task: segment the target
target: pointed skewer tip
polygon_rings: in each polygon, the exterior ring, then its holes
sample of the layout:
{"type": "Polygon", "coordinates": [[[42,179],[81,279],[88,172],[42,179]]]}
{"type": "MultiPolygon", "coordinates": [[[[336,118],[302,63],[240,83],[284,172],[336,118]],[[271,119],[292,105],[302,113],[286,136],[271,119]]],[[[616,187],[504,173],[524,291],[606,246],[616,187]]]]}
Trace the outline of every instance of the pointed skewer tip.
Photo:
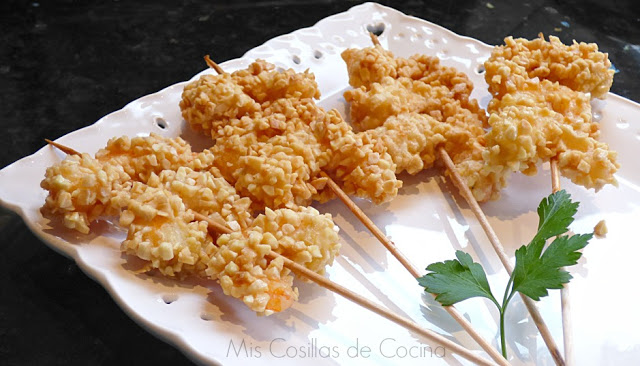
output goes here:
{"type": "Polygon", "coordinates": [[[63,152],[69,155],[81,155],[81,153],[71,148],[51,140],[45,138],[44,140],[50,145],[55,147],[62,151],[63,152]]]}
{"type": "Polygon", "coordinates": [[[205,61],[208,66],[213,69],[219,74],[221,75],[225,73],[223,69],[215,62],[211,59],[209,55],[205,55],[204,58],[205,61]]]}

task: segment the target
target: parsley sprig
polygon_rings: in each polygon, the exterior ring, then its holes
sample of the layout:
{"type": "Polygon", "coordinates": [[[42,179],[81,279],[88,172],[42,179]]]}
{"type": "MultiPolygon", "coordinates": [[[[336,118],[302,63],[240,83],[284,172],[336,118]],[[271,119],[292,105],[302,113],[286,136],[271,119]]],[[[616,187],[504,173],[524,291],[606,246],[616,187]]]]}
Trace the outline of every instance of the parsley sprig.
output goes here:
{"type": "Polygon", "coordinates": [[[506,308],[513,296],[518,292],[536,301],[548,295],[548,289],[559,289],[573,277],[563,267],[575,265],[582,255],[580,251],[587,245],[593,234],[562,235],[568,232],[568,226],[573,222],[579,203],[572,202],[569,194],[562,190],[543,199],[538,208],[539,223],[537,232],[529,244],[521,246],[515,253],[516,264],[507,284],[501,304],[497,301],[491,290],[483,267],[474,261],[470,255],[460,250],[456,251],[456,259],[431,264],[426,269],[429,273],[417,279],[426,292],[437,295],[436,300],[444,306],[449,306],[474,297],[485,297],[495,304],[500,313],[500,330],[502,354],[507,358],[504,321],[506,308]],[[556,238],[545,249],[546,242],[552,237],[556,238]]]}

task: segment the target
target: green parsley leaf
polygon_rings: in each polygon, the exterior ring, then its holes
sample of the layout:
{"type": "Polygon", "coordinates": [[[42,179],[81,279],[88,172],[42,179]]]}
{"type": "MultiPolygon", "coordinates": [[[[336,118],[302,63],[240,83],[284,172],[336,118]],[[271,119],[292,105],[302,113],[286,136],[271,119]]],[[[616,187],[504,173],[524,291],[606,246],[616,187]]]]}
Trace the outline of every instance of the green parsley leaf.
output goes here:
{"type": "Polygon", "coordinates": [[[549,238],[563,234],[568,231],[568,227],[574,220],[575,215],[580,202],[572,202],[569,194],[565,190],[561,190],[543,199],[540,204],[537,210],[539,219],[538,231],[532,241],[535,242],[540,240],[545,241],[549,238]]]}
{"type": "Polygon", "coordinates": [[[459,250],[456,253],[457,260],[448,260],[444,262],[438,262],[430,265],[425,269],[432,272],[418,278],[419,284],[424,287],[426,291],[437,295],[435,299],[444,306],[449,306],[461,301],[474,297],[485,297],[493,301],[496,305],[498,304],[491,292],[484,270],[480,264],[474,262],[469,254],[463,252],[459,250]]]}
{"type": "Polygon", "coordinates": [[[557,237],[540,256],[542,246],[538,245],[523,246],[516,251],[516,264],[513,275],[513,291],[517,291],[537,301],[541,298],[548,295],[548,289],[559,289],[573,277],[560,267],[575,265],[582,255],[579,250],[584,248],[593,236],[593,233],[578,235],[557,237]]]}
{"type": "Polygon", "coordinates": [[[573,277],[562,267],[575,265],[582,255],[579,251],[585,247],[593,236],[593,233],[580,235],[559,236],[568,232],[568,226],[573,222],[579,203],[572,202],[569,194],[562,190],[542,200],[537,210],[539,217],[538,231],[530,243],[519,248],[516,252],[516,264],[505,290],[502,304],[498,303],[492,293],[482,266],[472,260],[471,256],[461,251],[456,251],[456,259],[431,264],[426,269],[431,272],[419,278],[418,282],[426,291],[436,295],[436,300],[445,307],[473,297],[486,297],[494,302],[500,313],[500,336],[503,356],[507,359],[505,336],[504,318],[507,307],[513,295],[518,292],[536,301],[548,294],[548,289],[559,289],[573,277]],[[546,241],[555,236],[552,243],[545,249],[546,241]]]}

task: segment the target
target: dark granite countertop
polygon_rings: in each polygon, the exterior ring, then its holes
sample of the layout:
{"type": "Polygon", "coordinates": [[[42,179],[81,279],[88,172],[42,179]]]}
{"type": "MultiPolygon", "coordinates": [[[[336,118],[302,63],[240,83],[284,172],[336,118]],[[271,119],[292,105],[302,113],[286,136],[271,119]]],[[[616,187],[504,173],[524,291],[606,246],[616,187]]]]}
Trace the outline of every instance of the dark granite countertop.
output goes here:
{"type": "MultiPolygon", "coordinates": [[[[276,36],[309,26],[329,15],[346,10],[360,1],[200,1],[92,1],[54,0],[38,2],[8,0],[0,4],[0,121],[3,132],[0,136],[0,168],[43,147],[43,138],[56,138],[93,123],[102,116],[123,107],[126,103],[180,81],[186,80],[203,69],[202,55],[211,53],[220,62],[234,58],[276,36]]],[[[51,250],[30,232],[20,218],[11,211],[0,210],[0,365],[73,365],[190,364],[189,360],[179,351],[148,333],[125,315],[102,287],[86,276],[74,263],[51,250]]],[[[572,40],[596,42],[609,56],[618,71],[612,91],[633,100],[640,101],[640,10],[635,1],[550,1],[538,0],[519,2],[489,0],[485,1],[381,2],[404,12],[439,24],[459,34],[470,36],[491,44],[499,44],[506,35],[534,38],[539,33],[559,36],[566,44],[572,40]]]]}

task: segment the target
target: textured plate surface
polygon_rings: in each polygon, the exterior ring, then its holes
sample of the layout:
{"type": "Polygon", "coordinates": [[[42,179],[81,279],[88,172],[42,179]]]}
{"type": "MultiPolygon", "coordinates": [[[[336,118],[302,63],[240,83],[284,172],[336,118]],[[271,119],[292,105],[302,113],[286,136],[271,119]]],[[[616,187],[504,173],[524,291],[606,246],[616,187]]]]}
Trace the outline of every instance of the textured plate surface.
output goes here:
{"type": "MultiPolygon", "coordinates": [[[[422,342],[404,329],[314,285],[298,283],[301,300],[283,314],[258,318],[235,299],[225,296],[215,283],[196,280],[186,283],[134,273],[119,252],[119,244],[126,234],[107,222],[96,222],[89,236],[78,235],[53,224],[39,213],[47,193],[38,186],[47,167],[64,158],[60,151],[47,147],[0,170],[0,203],[21,215],[31,230],[52,248],[74,259],[86,273],[104,286],[127,314],[150,331],[177,346],[197,362],[205,364],[243,365],[247,363],[312,364],[384,365],[409,364],[468,364],[443,349],[422,342]]],[[[602,139],[619,152],[618,188],[607,187],[597,194],[562,180],[562,185],[582,204],[572,229],[576,232],[588,232],[603,218],[610,229],[607,238],[592,241],[574,272],[571,294],[576,363],[580,365],[629,364],[640,359],[640,322],[633,293],[627,290],[635,276],[635,260],[640,254],[634,226],[640,214],[640,171],[635,159],[640,153],[640,125],[632,118],[640,113],[640,105],[612,94],[606,100],[594,102],[594,113],[602,125],[602,139]],[[615,293],[615,302],[603,299],[615,293]]],[[[221,64],[228,72],[245,67],[256,58],[263,58],[281,67],[314,71],[323,96],[321,106],[338,109],[345,116],[346,105],[341,93],[348,88],[347,72],[339,53],[347,47],[369,47],[368,29],[385,29],[379,40],[398,56],[426,53],[440,57],[443,63],[467,72],[476,87],[473,95],[485,106],[490,98],[479,67],[490,53],[492,47],[470,38],[462,37],[429,22],[406,16],[392,9],[369,3],[330,17],[313,26],[273,39],[247,53],[244,57],[221,64]]],[[[414,176],[402,175],[404,186],[393,203],[377,206],[365,201],[357,201],[362,208],[421,269],[431,262],[453,258],[455,249],[463,249],[484,264],[495,292],[500,293],[508,278],[476,220],[450,184],[435,169],[414,176]]],[[[412,278],[338,201],[316,206],[322,212],[331,212],[341,229],[342,253],[328,273],[329,278],[470,348],[479,349],[449,316],[422,293],[412,278]]],[[[154,132],[167,136],[182,136],[196,148],[206,146],[208,141],[190,131],[180,116],[178,104],[184,83],[179,83],[156,93],[139,99],[89,126],[60,138],[58,142],[92,154],[112,136],[143,135],[154,132]]],[[[544,167],[536,178],[514,175],[501,200],[483,206],[509,254],[534,234],[537,221],[535,206],[551,190],[548,168],[544,167]]],[[[507,310],[508,345],[513,364],[545,365],[554,363],[518,297],[507,310]]],[[[489,302],[476,299],[458,305],[484,337],[498,344],[498,314],[489,302]]],[[[557,342],[562,345],[559,294],[556,290],[538,305],[557,342]]]]}

